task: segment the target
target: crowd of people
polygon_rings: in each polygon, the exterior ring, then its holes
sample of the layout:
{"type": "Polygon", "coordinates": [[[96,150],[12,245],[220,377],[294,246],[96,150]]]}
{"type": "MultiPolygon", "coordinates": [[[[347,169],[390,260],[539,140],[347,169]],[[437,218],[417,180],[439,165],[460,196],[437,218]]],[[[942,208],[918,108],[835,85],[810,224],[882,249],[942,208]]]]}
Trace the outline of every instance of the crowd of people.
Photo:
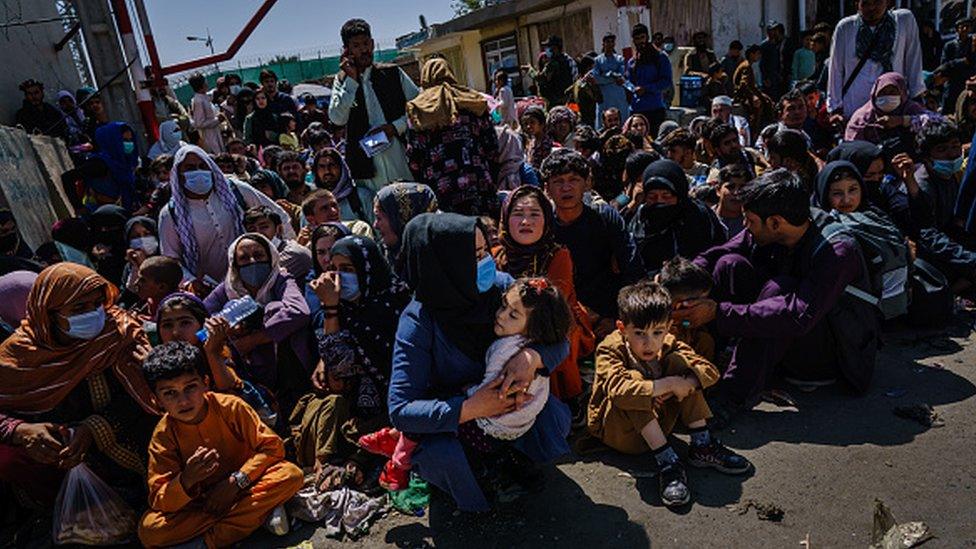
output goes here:
{"type": "Polygon", "coordinates": [[[284,505],[302,488],[399,493],[422,481],[447,494],[462,512],[484,512],[504,495],[528,492],[544,482],[537,466],[570,452],[570,437],[590,437],[618,452],[651,456],[664,506],[679,507],[693,499],[684,465],[742,475],[753,466],[712,434],[758,403],[836,383],[858,394],[869,389],[883,325],[895,318],[922,325],[944,321],[976,285],[976,170],[971,143],[976,122],[976,50],[967,20],[940,52],[909,10],[888,10],[886,0],[859,0],[857,14],[804,33],[797,48],[774,21],[761,45],[732,44],[719,60],[703,31],[692,36],[693,51],[678,61],[673,40],[638,23],[631,30],[633,57],[617,54],[615,35],[604,35],[601,53],[571,59],[554,35],[527,74],[539,96],[515,99],[507,73],[497,72],[488,94],[460,85],[445,58],[426,59],[416,84],[397,66],[374,63],[371,27],[359,18],[342,25],[343,58],[326,110],[310,96],[296,100],[269,69],[254,84],[226,74],[212,92],[199,74],[189,79],[195,93],[188,109],[155,91],[161,138],[143,154],[130,124],[108,120],[93,89],[58,93],[57,107],[45,102],[43,85],[27,80],[18,125],[65,138],[78,163],[62,180],[78,216],[56,222],[49,243],[29,250],[9,209],[0,213],[0,486],[13,492],[23,515],[50,509],[66,471],[84,462],[141,515],[137,536],[147,546],[229,546],[265,524],[276,534],[288,531],[284,505]],[[680,61],[683,72],[706,81],[700,115],[684,124],[671,120],[672,66],[680,61]],[[679,456],[672,444],[678,423],[691,439],[686,457],[679,456]]]}

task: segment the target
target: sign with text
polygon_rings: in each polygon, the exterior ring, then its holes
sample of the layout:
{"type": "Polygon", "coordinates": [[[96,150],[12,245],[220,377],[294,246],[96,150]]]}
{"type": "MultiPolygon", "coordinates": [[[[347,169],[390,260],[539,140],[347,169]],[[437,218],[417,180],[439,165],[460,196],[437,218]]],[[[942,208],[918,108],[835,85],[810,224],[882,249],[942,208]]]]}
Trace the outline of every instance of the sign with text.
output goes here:
{"type": "Polygon", "coordinates": [[[23,130],[9,127],[0,127],[0,207],[9,208],[12,212],[22,237],[31,248],[35,249],[42,244],[51,240],[50,229],[57,218],[51,202],[45,175],[39,165],[29,137],[23,130]]]}

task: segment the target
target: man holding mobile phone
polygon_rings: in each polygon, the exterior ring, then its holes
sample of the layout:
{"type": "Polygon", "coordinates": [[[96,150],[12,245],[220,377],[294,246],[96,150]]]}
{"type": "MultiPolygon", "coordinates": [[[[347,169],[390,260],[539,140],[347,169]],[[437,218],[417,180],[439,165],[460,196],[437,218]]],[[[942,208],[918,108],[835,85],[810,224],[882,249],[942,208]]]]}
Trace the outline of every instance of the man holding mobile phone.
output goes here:
{"type": "Polygon", "coordinates": [[[353,19],[346,22],[340,30],[344,48],[340,64],[341,71],[335,76],[329,115],[332,124],[347,127],[346,161],[357,184],[377,191],[390,182],[400,179],[409,180],[413,177],[408,164],[404,145],[400,139],[407,127],[406,102],[416,97],[420,91],[409,77],[395,65],[377,64],[373,63],[374,42],[369,24],[361,19],[353,19]],[[361,144],[363,138],[382,131],[391,144],[371,157],[361,144]]]}

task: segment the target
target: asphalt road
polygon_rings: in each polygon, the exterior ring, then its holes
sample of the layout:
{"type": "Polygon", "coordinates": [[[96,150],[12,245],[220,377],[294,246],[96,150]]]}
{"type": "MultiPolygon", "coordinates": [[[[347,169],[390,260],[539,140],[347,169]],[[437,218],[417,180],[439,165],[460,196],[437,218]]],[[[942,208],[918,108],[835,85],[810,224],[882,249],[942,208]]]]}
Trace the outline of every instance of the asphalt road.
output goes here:
{"type": "MultiPolygon", "coordinates": [[[[331,540],[311,524],[302,526],[284,539],[258,534],[243,545],[247,547],[289,547],[308,540],[313,547],[477,547],[803,547],[801,541],[809,541],[807,547],[866,547],[870,542],[874,499],[885,501],[899,522],[924,521],[937,537],[924,547],[976,547],[976,378],[976,351],[969,321],[960,320],[953,327],[929,332],[898,330],[887,333],[872,390],[865,396],[854,396],[838,385],[807,394],[791,391],[799,406],[783,409],[765,403],[741,417],[720,436],[726,444],[747,456],[756,466],[754,474],[736,478],[709,471],[689,470],[689,481],[694,494],[693,505],[677,513],[660,506],[651,455],[625,458],[604,450],[570,457],[546,470],[547,486],[542,493],[511,503],[475,520],[455,515],[445,498],[435,498],[428,515],[421,518],[392,514],[375,522],[369,535],[355,542],[331,540]],[[931,404],[946,424],[932,429],[893,414],[894,407],[919,402],[931,404]],[[741,513],[728,507],[747,500],[782,509],[782,521],[759,520],[755,508],[741,513]]],[[[681,441],[676,447],[681,455],[687,448],[681,441]]]]}

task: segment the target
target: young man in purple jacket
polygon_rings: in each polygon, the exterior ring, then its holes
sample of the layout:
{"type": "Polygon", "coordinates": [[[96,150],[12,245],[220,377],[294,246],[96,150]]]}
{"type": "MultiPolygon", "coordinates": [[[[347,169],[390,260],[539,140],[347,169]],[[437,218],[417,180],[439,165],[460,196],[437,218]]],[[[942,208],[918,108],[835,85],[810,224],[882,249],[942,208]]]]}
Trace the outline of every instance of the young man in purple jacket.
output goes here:
{"type": "Polygon", "coordinates": [[[865,268],[857,240],[842,230],[826,239],[820,230],[834,221],[821,210],[810,210],[809,194],[793,174],[782,168],[763,175],[741,191],[746,229],[725,244],[704,252],[693,262],[713,273],[716,285],[710,298],[684,303],[674,313],[675,320],[697,326],[712,322],[719,337],[738,339],[729,367],[719,384],[718,406],[727,419],[732,412],[753,406],[774,369],[791,382],[801,386],[818,386],[842,377],[862,392],[870,381],[877,344],[877,316],[872,306],[844,292],[850,286],[864,288],[865,268]]]}

